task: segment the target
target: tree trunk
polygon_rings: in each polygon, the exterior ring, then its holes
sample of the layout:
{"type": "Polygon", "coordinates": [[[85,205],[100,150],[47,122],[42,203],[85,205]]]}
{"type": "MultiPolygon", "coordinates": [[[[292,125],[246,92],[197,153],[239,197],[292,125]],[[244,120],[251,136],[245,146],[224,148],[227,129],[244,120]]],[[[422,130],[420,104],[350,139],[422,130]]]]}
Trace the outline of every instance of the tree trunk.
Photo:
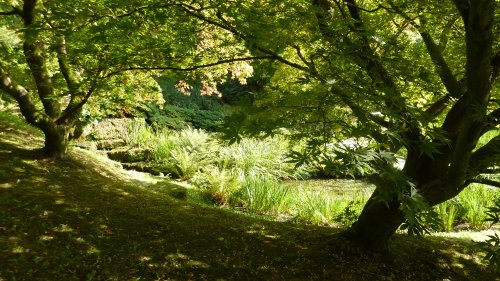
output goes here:
{"type": "Polygon", "coordinates": [[[384,249],[389,239],[403,222],[404,220],[404,215],[399,209],[400,203],[395,199],[388,204],[380,200],[377,196],[379,188],[377,188],[366,204],[362,212],[356,221],[346,233],[348,238],[354,242],[363,246],[368,249],[377,251],[378,250],[384,249]]]}
{"type": "Polygon", "coordinates": [[[48,157],[55,159],[62,159],[66,158],[68,150],[68,146],[70,137],[70,128],[65,125],[61,125],[51,124],[46,128],[42,129],[44,133],[45,137],[45,141],[43,150],[48,157]]]}
{"type": "MultiPolygon", "coordinates": [[[[443,142],[438,139],[433,141],[439,152],[427,157],[421,150],[421,146],[423,138],[418,130],[415,138],[410,136],[407,149],[408,153],[404,173],[415,185],[423,199],[431,206],[448,200],[459,194],[467,185],[468,179],[479,171],[472,170],[481,166],[478,159],[485,158],[489,152],[488,164],[495,164],[493,158],[498,156],[498,141],[492,140],[488,144],[474,152],[477,143],[487,124],[488,106],[491,96],[492,71],[491,65],[495,8],[495,0],[479,0],[475,1],[457,0],[455,4],[463,19],[465,30],[466,56],[466,83],[463,91],[450,73],[440,75],[442,81],[451,96],[459,97],[458,101],[454,102],[448,112],[442,125],[442,129],[446,134],[447,142],[443,142]]],[[[377,199],[376,194],[380,192],[382,186],[377,186],[376,190],[365,206],[359,218],[346,233],[350,239],[368,248],[375,249],[383,247],[404,220],[404,216],[399,209],[401,204],[396,198],[387,204],[377,199]]],[[[422,36],[427,45],[432,60],[440,71],[445,71],[446,62],[440,56],[428,34],[424,32],[422,36]]],[[[348,1],[353,5],[348,6],[352,15],[361,25],[361,19],[358,15],[354,1],[348,1]]]]}

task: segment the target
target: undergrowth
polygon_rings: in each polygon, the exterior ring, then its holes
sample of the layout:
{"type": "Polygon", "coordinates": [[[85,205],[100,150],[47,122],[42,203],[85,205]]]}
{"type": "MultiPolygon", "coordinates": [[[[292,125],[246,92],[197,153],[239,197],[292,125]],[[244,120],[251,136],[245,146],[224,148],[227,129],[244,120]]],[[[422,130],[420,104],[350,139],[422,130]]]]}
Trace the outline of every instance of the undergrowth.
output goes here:
{"type": "MultiPolygon", "coordinates": [[[[194,185],[205,195],[196,197],[204,199],[207,203],[245,210],[254,213],[263,214],[277,218],[321,225],[349,225],[353,223],[373,190],[373,186],[365,182],[342,180],[339,185],[332,188],[331,181],[303,181],[316,172],[306,165],[298,167],[289,162],[288,156],[293,147],[283,136],[275,136],[262,139],[250,138],[243,138],[240,142],[229,145],[220,142],[215,134],[199,129],[188,128],[181,130],[174,130],[166,128],[153,129],[140,119],[130,123],[124,134],[126,143],[138,147],[149,147],[152,151],[152,165],[170,177],[185,180],[194,185]]],[[[475,184],[467,188],[457,197],[433,208],[441,222],[439,231],[450,232],[456,230],[479,230],[488,228],[490,224],[484,221],[486,208],[498,192],[481,185],[475,184]]],[[[336,168],[342,174],[342,166],[336,168]]]]}

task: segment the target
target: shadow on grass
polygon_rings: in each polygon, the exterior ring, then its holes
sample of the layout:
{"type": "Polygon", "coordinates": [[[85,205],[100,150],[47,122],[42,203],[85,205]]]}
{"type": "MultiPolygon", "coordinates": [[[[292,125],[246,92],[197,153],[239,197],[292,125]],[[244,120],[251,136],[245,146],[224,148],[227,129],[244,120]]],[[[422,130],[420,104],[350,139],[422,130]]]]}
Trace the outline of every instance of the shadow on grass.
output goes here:
{"type": "Polygon", "coordinates": [[[10,142],[0,141],[0,275],[1,280],[396,280],[494,280],[494,276],[471,259],[472,253],[464,253],[464,242],[448,239],[414,239],[403,236],[394,238],[392,260],[363,252],[334,234],[337,229],[265,221],[219,209],[195,206],[146,188],[95,161],[83,162],[76,151],[68,161],[48,161],[32,155],[29,149],[32,142],[20,137],[11,136],[10,142]]]}

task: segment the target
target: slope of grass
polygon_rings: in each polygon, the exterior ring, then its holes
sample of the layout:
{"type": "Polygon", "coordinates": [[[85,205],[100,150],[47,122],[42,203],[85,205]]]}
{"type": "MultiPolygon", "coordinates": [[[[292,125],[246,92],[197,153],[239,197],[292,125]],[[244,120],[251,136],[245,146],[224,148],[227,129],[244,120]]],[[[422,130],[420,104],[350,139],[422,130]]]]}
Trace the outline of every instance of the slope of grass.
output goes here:
{"type": "MultiPolygon", "coordinates": [[[[336,235],[341,229],[297,225],[268,221],[231,212],[227,210],[193,205],[157,191],[154,179],[125,172],[117,164],[91,155],[83,150],[73,149],[67,161],[52,161],[41,158],[36,151],[44,143],[39,134],[16,119],[0,114],[0,280],[319,280],[495,280],[495,276],[480,263],[481,256],[469,240],[437,237],[429,238],[395,237],[391,243],[390,256],[366,253],[336,235]]],[[[167,189],[176,189],[175,183],[161,183],[167,189]]]]}

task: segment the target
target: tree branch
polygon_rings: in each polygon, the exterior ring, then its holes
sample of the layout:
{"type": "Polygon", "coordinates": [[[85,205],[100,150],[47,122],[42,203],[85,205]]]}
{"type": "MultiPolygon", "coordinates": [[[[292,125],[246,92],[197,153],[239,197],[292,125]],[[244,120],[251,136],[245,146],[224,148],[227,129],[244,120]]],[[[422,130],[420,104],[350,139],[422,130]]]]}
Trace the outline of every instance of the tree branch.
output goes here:
{"type": "Polygon", "coordinates": [[[0,11],[0,16],[3,15],[7,16],[8,15],[16,15],[23,16],[23,14],[21,10],[17,7],[16,6],[12,6],[12,10],[10,11],[0,11]]]}
{"type": "MultiPolygon", "coordinates": [[[[421,20],[421,24],[416,24],[414,20],[403,11],[396,6],[392,0],[389,0],[388,3],[390,3],[391,7],[397,14],[401,16],[406,20],[411,23],[412,26],[418,30],[426,46],[429,55],[434,65],[436,71],[447,90],[452,97],[459,98],[465,93],[465,89],[456,79],[448,65],[442,54],[442,50],[444,49],[444,42],[438,45],[432,37],[429,32],[425,30],[425,20],[421,20]]],[[[450,21],[452,24],[448,23],[447,27],[451,28],[452,25],[454,21],[450,21]]],[[[441,41],[446,41],[442,36],[441,41]]],[[[442,35],[445,31],[444,29],[442,35]]]]}
{"type": "Polygon", "coordinates": [[[24,55],[37,89],[37,93],[41,100],[46,114],[51,118],[55,119],[59,113],[59,107],[58,103],[53,101],[53,92],[54,94],[53,84],[47,68],[45,58],[42,54],[42,51],[39,45],[42,44],[38,41],[39,31],[36,27],[32,26],[34,19],[34,11],[37,1],[35,0],[25,0],[23,7],[23,16],[25,28],[24,29],[24,40],[23,47],[24,55]]]}
{"type": "Polygon", "coordinates": [[[452,18],[454,19],[448,21],[448,22],[443,29],[440,36],[439,41],[439,48],[441,53],[445,50],[449,39],[448,34],[451,30],[457,19],[457,17],[452,18]]]}
{"type": "Polygon", "coordinates": [[[32,24],[34,20],[34,10],[37,3],[37,0],[24,0],[23,7],[21,14],[22,17],[26,26],[28,26],[32,24]]]}
{"type": "Polygon", "coordinates": [[[466,182],[464,185],[466,186],[472,183],[476,183],[488,185],[500,188],[500,182],[498,181],[491,180],[483,177],[478,177],[471,179],[466,181],[466,182]]]}
{"type": "Polygon", "coordinates": [[[465,25],[469,24],[468,23],[468,13],[470,2],[469,0],[454,0],[455,5],[457,9],[460,13],[465,25]]]}
{"type": "Polygon", "coordinates": [[[39,117],[43,116],[43,112],[41,112],[36,108],[35,104],[31,99],[29,91],[25,88],[15,82],[0,63],[0,90],[2,90],[12,97],[17,101],[20,108],[22,114],[25,118],[28,123],[35,126],[39,125],[39,117]]]}
{"type": "Polygon", "coordinates": [[[491,122],[496,125],[500,124],[500,108],[497,108],[489,114],[488,113],[487,118],[488,122],[491,122]]]}
{"type": "Polygon", "coordinates": [[[493,56],[491,60],[492,72],[491,83],[493,83],[498,77],[500,73],[500,51],[497,51],[493,56]]]}
{"type": "Polygon", "coordinates": [[[58,119],[57,118],[56,124],[63,124],[70,120],[77,118],[80,114],[76,114],[86,104],[88,100],[94,92],[96,88],[94,84],[87,92],[79,103],[75,104],[69,104],[67,108],[66,108],[58,119]]]}
{"type": "Polygon", "coordinates": [[[449,94],[441,98],[434,103],[429,106],[425,111],[430,117],[432,119],[440,115],[447,107],[452,98],[449,94]]]}
{"type": "Polygon", "coordinates": [[[498,128],[498,125],[500,125],[500,109],[497,109],[495,110],[486,116],[485,123],[483,130],[481,131],[481,135],[482,135],[491,130],[494,130],[498,128]]]}
{"type": "Polygon", "coordinates": [[[371,13],[375,12],[381,9],[389,10],[392,8],[386,7],[380,3],[379,3],[377,7],[371,10],[363,8],[354,4],[355,3],[347,2],[345,3],[348,5],[350,5],[354,7],[359,10],[366,12],[371,13]]]}
{"type": "Polygon", "coordinates": [[[230,24],[222,15],[220,11],[217,11],[217,17],[222,23],[216,21],[208,18],[194,11],[198,10],[190,5],[184,4],[179,4],[182,9],[187,13],[205,22],[230,32],[237,37],[241,38],[244,41],[250,45],[256,50],[262,53],[270,56],[269,59],[274,59],[280,62],[297,69],[311,73],[312,72],[308,67],[295,63],[284,58],[275,52],[260,46],[251,40],[250,36],[244,34],[238,31],[233,27],[230,24]]]}
{"type": "Polygon", "coordinates": [[[370,124],[374,126],[367,126],[369,131],[369,135],[380,144],[385,144],[389,146],[391,150],[392,150],[399,146],[399,144],[395,144],[385,135],[379,132],[376,128],[375,124],[389,127],[392,124],[377,116],[372,114],[367,114],[367,112],[361,108],[361,106],[357,103],[352,101],[348,94],[343,89],[339,87],[333,86],[331,90],[333,94],[339,96],[344,103],[350,108],[353,113],[353,115],[365,124],[369,125],[370,124]]]}
{"type": "Polygon", "coordinates": [[[492,168],[495,169],[492,165],[500,165],[500,134],[489,141],[489,142],[480,148],[473,152],[470,158],[469,162],[469,166],[468,170],[469,170],[471,174],[477,174],[492,168]]]}
{"type": "Polygon", "coordinates": [[[223,64],[239,61],[261,60],[262,59],[274,59],[275,57],[271,55],[266,56],[262,56],[244,57],[230,59],[226,59],[220,60],[216,62],[184,68],[178,67],[165,66],[151,67],[128,67],[117,70],[109,73],[102,77],[105,79],[123,72],[130,71],[140,71],[163,70],[187,71],[198,70],[196,69],[206,68],[218,65],[223,64]]]}
{"type": "Polygon", "coordinates": [[[500,174],[500,167],[496,168],[491,168],[485,169],[481,171],[481,174],[492,174],[490,175],[496,174],[500,174]]]}
{"type": "Polygon", "coordinates": [[[77,91],[77,83],[74,76],[71,72],[71,71],[67,56],[66,42],[64,36],[60,35],[58,39],[56,51],[57,53],[57,57],[60,71],[64,78],[71,96],[77,91]]]}
{"type": "Polygon", "coordinates": [[[355,21],[354,26],[356,32],[361,39],[361,50],[354,55],[358,57],[359,66],[365,69],[366,72],[376,86],[380,88],[385,88],[385,92],[389,91],[390,96],[387,100],[391,100],[392,106],[396,106],[401,111],[405,111],[403,106],[401,106],[402,98],[400,91],[386,69],[379,60],[379,56],[377,56],[371,47],[367,36],[363,30],[364,28],[362,19],[354,0],[346,0],[351,18],[355,21]]]}
{"type": "Polygon", "coordinates": [[[452,72],[447,63],[442,55],[441,51],[441,47],[437,45],[432,37],[428,32],[424,31],[420,27],[419,31],[422,38],[426,46],[429,55],[434,64],[436,71],[447,90],[452,97],[458,98],[462,96],[465,92],[465,88],[461,86],[459,82],[455,78],[452,72]]]}
{"type": "Polygon", "coordinates": [[[381,61],[381,58],[375,52],[371,46],[369,37],[366,33],[363,21],[360,12],[357,7],[354,0],[345,0],[348,8],[349,14],[354,21],[352,29],[360,37],[360,51],[354,55],[359,66],[364,69],[367,74],[371,79],[375,87],[385,94],[383,96],[387,108],[392,109],[396,112],[399,117],[398,123],[406,128],[404,132],[405,138],[411,143],[418,143],[421,138],[421,129],[408,109],[406,105],[405,99],[402,95],[400,90],[395,82],[381,61]]]}

